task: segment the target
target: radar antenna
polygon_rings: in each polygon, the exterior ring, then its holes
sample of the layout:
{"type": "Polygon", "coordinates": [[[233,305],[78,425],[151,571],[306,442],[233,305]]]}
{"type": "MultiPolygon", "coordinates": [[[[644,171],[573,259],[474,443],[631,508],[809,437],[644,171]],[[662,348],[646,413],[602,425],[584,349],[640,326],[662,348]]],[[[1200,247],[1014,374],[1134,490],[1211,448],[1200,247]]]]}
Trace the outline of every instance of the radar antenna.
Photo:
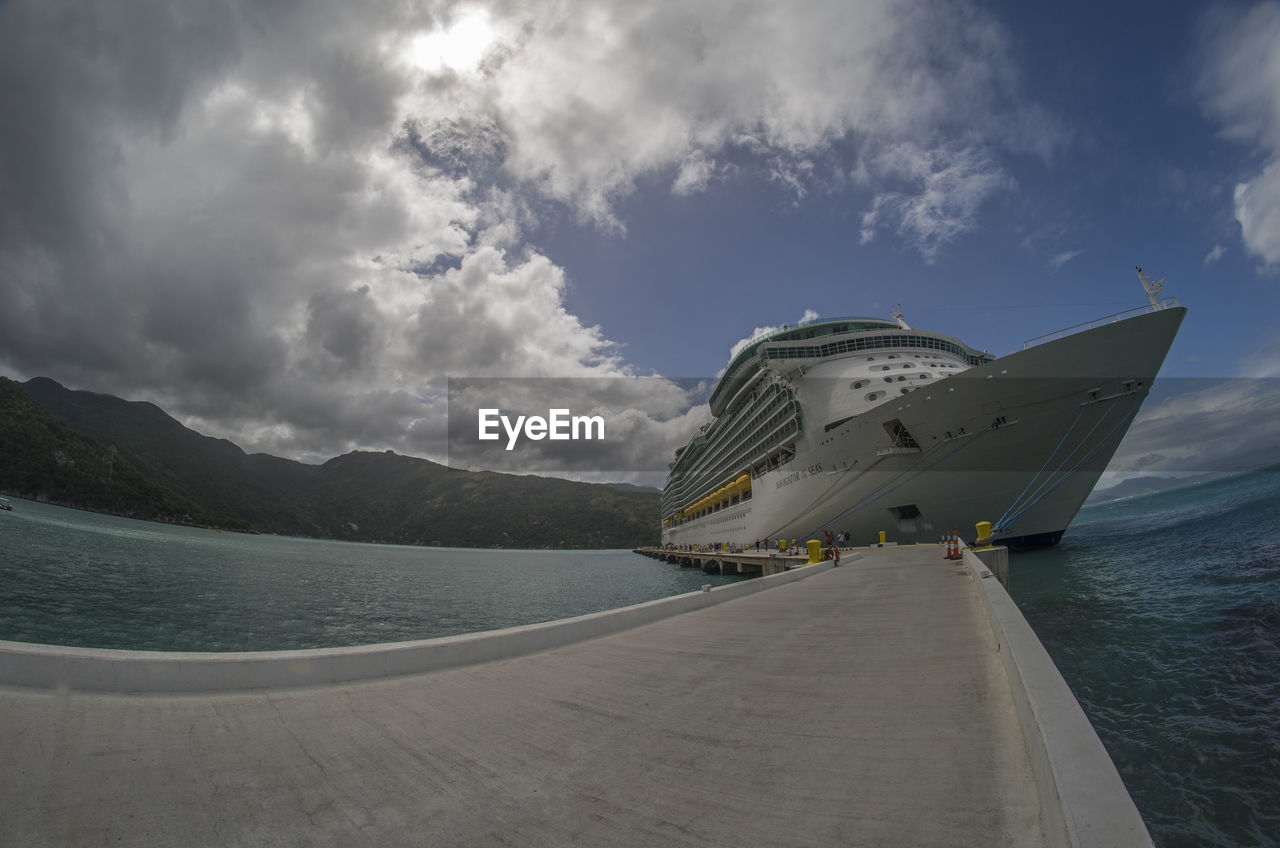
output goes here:
{"type": "Polygon", "coordinates": [[[896,305],[893,313],[893,317],[896,321],[901,329],[907,330],[911,329],[905,321],[901,304],[896,305]]]}
{"type": "Polygon", "coordinates": [[[1153,282],[1151,276],[1144,273],[1140,265],[1136,270],[1151,303],[1153,309],[1158,310],[1163,308],[1157,299],[1157,295],[1163,288],[1166,277],[1153,282]]]}

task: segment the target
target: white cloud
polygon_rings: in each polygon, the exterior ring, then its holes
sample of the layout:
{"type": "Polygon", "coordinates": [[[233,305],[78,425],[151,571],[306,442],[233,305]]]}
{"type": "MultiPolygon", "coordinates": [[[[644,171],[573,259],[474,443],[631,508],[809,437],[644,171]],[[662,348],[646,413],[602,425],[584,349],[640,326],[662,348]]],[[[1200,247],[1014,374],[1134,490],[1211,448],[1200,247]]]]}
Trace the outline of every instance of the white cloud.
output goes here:
{"type": "Polygon", "coordinates": [[[682,163],[676,179],[672,185],[672,192],[677,195],[689,195],[705,190],[715,170],[715,163],[701,151],[695,151],[682,163]]]}
{"type": "Polygon", "coordinates": [[[1049,265],[1055,270],[1059,269],[1068,262],[1080,255],[1082,251],[1078,250],[1069,250],[1057,254],[1050,258],[1049,265]]]}
{"type": "Polygon", "coordinates": [[[1203,263],[1206,267],[1215,263],[1225,254],[1226,248],[1220,244],[1215,244],[1213,248],[1208,252],[1204,258],[1203,263]]]}
{"type": "Polygon", "coordinates": [[[1042,152],[1053,147],[1054,121],[1015,104],[1017,81],[1002,29],[990,18],[964,4],[924,2],[810,3],[800,12],[774,3],[710,1],[690,6],[631,4],[527,4],[508,25],[521,34],[478,87],[509,135],[508,173],[577,208],[582,217],[614,231],[625,227],[615,216],[615,200],[633,191],[640,175],[674,169],[673,192],[703,190],[721,154],[752,154],[769,177],[800,199],[815,187],[839,184],[841,168],[825,161],[832,152],[855,163],[899,155],[903,144],[928,161],[923,171],[879,173],[897,181],[893,196],[900,230],[927,253],[975,225],[977,206],[995,190],[1012,186],[993,158],[997,148],[1042,152]],[[961,146],[930,140],[951,127],[967,139],[961,146]]]}
{"type": "Polygon", "coordinates": [[[871,171],[886,179],[902,181],[903,190],[881,192],[875,197],[870,208],[862,217],[860,235],[863,244],[873,239],[876,228],[887,218],[895,223],[897,232],[932,263],[942,247],[961,234],[976,229],[979,210],[983,203],[998,191],[1012,189],[1014,181],[980,149],[969,147],[949,149],[945,146],[925,148],[913,142],[905,142],[888,148],[870,164],[871,171]]]}
{"type": "MultiPolygon", "coordinates": [[[[1280,160],[1272,159],[1258,176],[1249,181],[1237,185],[1234,192],[1235,209],[1245,243],[1251,252],[1259,256],[1269,265],[1280,265],[1280,160]]],[[[1280,42],[1276,47],[1280,51],[1280,42]]]]}
{"type": "Polygon", "coordinates": [[[1232,7],[1217,7],[1204,18],[1205,43],[1202,60],[1204,68],[1199,87],[1205,111],[1223,125],[1223,135],[1254,146],[1266,162],[1261,172],[1239,183],[1234,190],[1234,207],[1246,249],[1272,267],[1280,263],[1280,8],[1273,3],[1259,3],[1247,11],[1232,7]]]}

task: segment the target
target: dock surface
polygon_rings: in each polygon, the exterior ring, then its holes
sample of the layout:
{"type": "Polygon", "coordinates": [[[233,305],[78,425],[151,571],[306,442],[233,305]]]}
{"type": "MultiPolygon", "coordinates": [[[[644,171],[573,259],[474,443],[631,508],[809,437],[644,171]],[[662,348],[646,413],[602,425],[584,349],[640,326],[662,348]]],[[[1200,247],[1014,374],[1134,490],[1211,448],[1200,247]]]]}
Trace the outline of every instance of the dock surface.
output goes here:
{"type": "Polygon", "coordinates": [[[102,694],[14,687],[0,688],[0,810],[0,845],[624,846],[1043,845],[1039,797],[1006,677],[974,577],[964,565],[945,561],[938,546],[889,548],[786,585],[621,632],[531,655],[423,674],[352,684],[260,691],[173,695],[102,694]]]}

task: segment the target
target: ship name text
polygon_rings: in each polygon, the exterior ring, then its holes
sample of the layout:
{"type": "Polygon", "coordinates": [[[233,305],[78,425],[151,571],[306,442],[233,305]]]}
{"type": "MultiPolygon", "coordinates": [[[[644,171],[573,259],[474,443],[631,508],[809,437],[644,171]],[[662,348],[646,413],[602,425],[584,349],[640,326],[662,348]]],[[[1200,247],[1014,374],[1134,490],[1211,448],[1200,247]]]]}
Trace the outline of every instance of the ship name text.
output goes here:
{"type": "Polygon", "coordinates": [[[780,489],[797,481],[823,472],[823,465],[819,462],[811,465],[804,469],[797,470],[788,474],[776,482],[775,488],[780,489]]]}

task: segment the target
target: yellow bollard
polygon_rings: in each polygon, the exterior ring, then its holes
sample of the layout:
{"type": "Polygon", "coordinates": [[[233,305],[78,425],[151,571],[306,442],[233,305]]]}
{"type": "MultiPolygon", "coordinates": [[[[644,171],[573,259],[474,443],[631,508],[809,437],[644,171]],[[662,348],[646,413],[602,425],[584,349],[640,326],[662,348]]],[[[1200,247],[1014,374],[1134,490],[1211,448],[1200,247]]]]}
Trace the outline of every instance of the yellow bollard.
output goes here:
{"type": "Polygon", "coordinates": [[[879,545],[883,547],[886,542],[886,531],[879,531],[879,545]]]}
{"type": "Polygon", "coordinates": [[[779,538],[779,553],[785,553],[787,545],[786,544],[786,540],[779,538]]]}
{"type": "Polygon", "coordinates": [[[992,526],[991,522],[987,521],[981,521],[976,524],[976,532],[975,545],[989,546],[992,526]]]}
{"type": "Polygon", "coordinates": [[[820,542],[815,539],[809,539],[806,543],[809,559],[809,564],[813,564],[820,561],[820,542]]]}

